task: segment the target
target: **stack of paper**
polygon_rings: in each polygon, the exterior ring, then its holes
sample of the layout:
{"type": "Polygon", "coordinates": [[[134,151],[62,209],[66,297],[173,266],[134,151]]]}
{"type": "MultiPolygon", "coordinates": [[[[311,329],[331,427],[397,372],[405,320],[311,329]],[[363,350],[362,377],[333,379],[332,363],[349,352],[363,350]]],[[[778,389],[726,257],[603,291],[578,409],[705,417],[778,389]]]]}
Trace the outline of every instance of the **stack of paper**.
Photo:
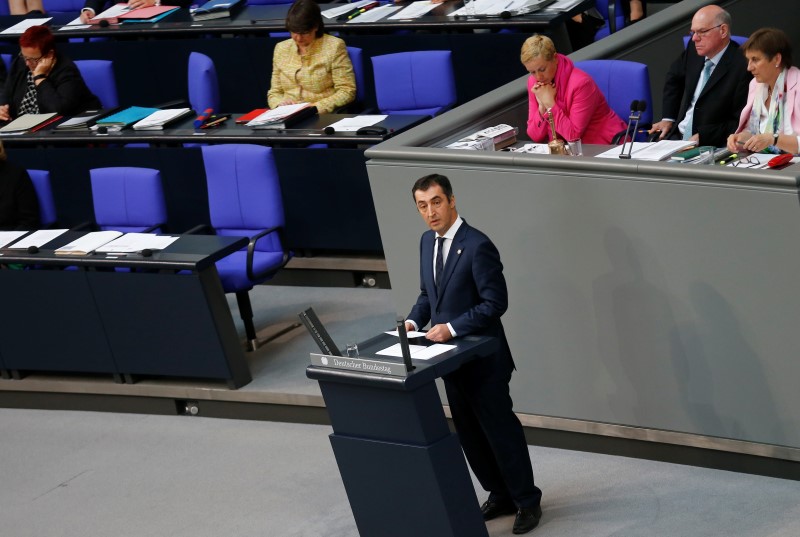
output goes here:
{"type": "Polygon", "coordinates": [[[162,236],[145,233],[128,233],[97,248],[96,251],[100,253],[133,253],[140,252],[145,249],[156,250],[162,250],[180,238],[173,236],[162,236]]]}
{"type": "Polygon", "coordinates": [[[247,124],[247,126],[259,129],[280,129],[288,127],[300,120],[313,115],[317,113],[317,109],[309,103],[299,103],[297,104],[279,106],[273,109],[269,110],[258,116],[247,124]]]}
{"type": "Polygon", "coordinates": [[[18,241],[10,246],[9,248],[18,249],[26,249],[32,246],[39,248],[58,237],[62,234],[68,231],[68,229],[53,229],[49,230],[42,230],[36,231],[18,241]]]}
{"type": "Polygon", "coordinates": [[[631,158],[637,160],[657,161],[664,160],[676,153],[697,145],[697,142],[681,140],[661,140],[657,142],[633,142],[632,149],[628,142],[622,146],[616,146],[611,149],[595,156],[602,158],[608,158],[617,159],[623,150],[626,155],[631,150],[631,158]]]}
{"type": "Polygon", "coordinates": [[[73,241],[66,245],[55,250],[55,255],[87,255],[94,251],[101,246],[122,235],[120,231],[100,231],[88,233],[80,238],[73,241]]]}
{"type": "Polygon", "coordinates": [[[191,108],[178,108],[176,109],[157,110],[143,119],[137,122],[133,126],[133,130],[162,130],[167,124],[192,114],[191,108]]]}

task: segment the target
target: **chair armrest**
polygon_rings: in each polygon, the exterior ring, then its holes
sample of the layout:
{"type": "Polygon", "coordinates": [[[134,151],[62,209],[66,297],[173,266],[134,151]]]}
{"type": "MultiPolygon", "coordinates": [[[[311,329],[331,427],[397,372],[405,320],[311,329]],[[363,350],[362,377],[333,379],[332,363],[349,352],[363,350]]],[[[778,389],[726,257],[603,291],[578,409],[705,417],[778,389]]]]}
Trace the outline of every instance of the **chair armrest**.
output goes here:
{"type": "Polygon", "coordinates": [[[617,31],[616,26],[615,12],[616,10],[616,0],[609,0],[607,8],[608,12],[608,16],[609,32],[611,35],[617,31]]]}
{"type": "Polygon", "coordinates": [[[278,266],[264,271],[258,274],[253,274],[253,260],[256,244],[259,239],[273,232],[277,232],[282,245],[284,245],[285,241],[283,235],[283,227],[276,226],[265,230],[250,238],[247,249],[246,268],[248,280],[255,281],[266,277],[272,273],[273,274],[285,266],[288,262],[290,258],[289,251],[284,248],[282,261],[278,266]]]}
{"type": "Polygon", "coordinates": [[[142,233],[151,233],[157,229],[162,228],[167,224],[165,223],[158,223],[143,230],[142,233]]]}
{"type": "Polygon", "coordinates": [[[69,231],[78,231],[86,229],[94,226],[94,223],[91,221],[84,221],[70,228],[69,227],[69,231]]]}

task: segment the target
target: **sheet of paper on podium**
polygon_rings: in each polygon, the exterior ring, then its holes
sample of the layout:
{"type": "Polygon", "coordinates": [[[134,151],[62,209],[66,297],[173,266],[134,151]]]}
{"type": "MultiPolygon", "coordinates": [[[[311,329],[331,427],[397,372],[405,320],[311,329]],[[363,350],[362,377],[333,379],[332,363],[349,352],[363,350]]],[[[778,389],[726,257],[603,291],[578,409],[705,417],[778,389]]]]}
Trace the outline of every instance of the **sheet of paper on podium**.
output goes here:
{"type": "MultiPolygon", "coordinates": [[[[407,335],[408,338],[414,338],[423,337],[427,334],[425,332],[417,331],[408,331],[406,335],[407,335]]],[[[392,336],[396,337],[400,337],[399,336],[397,329],[392,331],[386,331],[385,333],[392,336]]]]}
{"type": "MultiPolygon", "coordinates": [[[[434,344],[430,346],[414,345],[409,345],[409,349],[412,359],[427,360],[435,357],[457,347],[455,345],[439,344],[434,344]]],[[[396,357],[402,357],[402,350],[399,342],[378,352],[375,354],[396,357]]]]}

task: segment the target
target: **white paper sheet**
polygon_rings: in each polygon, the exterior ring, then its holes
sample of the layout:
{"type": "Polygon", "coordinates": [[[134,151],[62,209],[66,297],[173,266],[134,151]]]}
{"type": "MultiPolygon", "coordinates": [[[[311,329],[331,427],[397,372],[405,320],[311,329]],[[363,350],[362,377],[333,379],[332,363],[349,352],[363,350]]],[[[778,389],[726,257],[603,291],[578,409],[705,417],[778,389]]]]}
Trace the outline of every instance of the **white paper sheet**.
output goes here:
{"type": "MultiPolygon", "coordinates": [[[[424,337],[426,334],[425,332],[415,331],[408,331],[407,333],[407,337],[410,338],[424,337]]],[[[393,330],[395,331],[389,331],[385,332],[386,334],[391,335],[397,337],[399,337],[398,330],[393,330]]]]}
{"type": "MultiPolygon", "coordinates": [[[[680,151],[696,145],[696,142],[680,140],[661,140],[657,142],[633,142],[631,154],[632,159],[637,160],[658,161],[663,160],[680,151]]],[[[605,158],[618,159],[621,151],[623,150],[623,146],[616,146],[611,149],[595,156],[601,158],[605,158]]],[[[630,150],[630,143],[625,143],[624,149],[626,153],[630,150]]]]}
{"type": "Polygon", "coordinates": [[[389,17],[390,20],[411,19],[419,18],[440,5],[434,3],[429,0],[421,0],[419,1],[415,1],[408,5],[399,12],[389,17]]]}
{"type": "Polygon", "coordinates": [[[26,19],[0,32],[0,34],[20,34],[24,33],[27,29],[33,26],[37,26],[45,24],[53,18],[51,16],[46,18],[42,18],[26,19]]]}
{"type": "MultiPolygon", "coordinates": [[[[409,345],[409,349],[412,359],[427,360],[444,353],[457,347],[455,345],[439,344],[435,344],[430,346],[413,345],[409,345]]],[[[402,350],[399,342],[378,352],[375,354],[397,357],[402,357],[402,350]]]]}
{"type": "Polygon", "coordinates": [[[91,232],[55,250],[56,254],[77,254],[81,255],[91,253],[101,246],[109,242],[122,235],[120,231],[99,231],[97,232],[91,232]]]}
{"type": "Polygon", "coordinates": [[[156,250],[162,250],[180,238],[176,236],[156,235],[145,233],[128,233],[96,249],[97,253],[131,253],[140,252],[145,249],[156,250]]]}
{"type": "Polygon", "coordinates": [[[355,117],[342,119],[330,125],[329,126],[334,128],[336,132],[352,132],[357,130],[362,127],[374,125],[384,120],[389,116],[385,115],[360,115],[355,117]]]}
{"type": "Polygon", "coordinates": [[[279,106],[273,109],[266,111],[247,123],[247,126],[256,126],[279,122],[309,105],[309,103],[299,103],[295,104],[279,106]]]}
{"type": "Polygon", "coordinates": [[[372,3],[375,0],[359,0],[359,1],[346,4],[333,8],[327,9],[322,11],[322,15],[327,18],[332,19],[336,18],[349,12],[356,8],[372,3]]]}
{"type": "Polygon", "coordinates": [[[39,230],[25,237],[11,246],[14,248],[27,249],[28,247],[33,246],[40,247],[68,231],[68,229],[55,229],[53,230],[39,230]]]}
{"type": "Polygon", "coordinates": [[[0,231],[0,248],[4,247],[9,244],[15,241],[24,235],[28,233],[27,231],[0,231]]]}
{"type": "Polygon", "coordinates": [[[346,24],[374,22],[379,20],[402,8],[401,6],[383,5],[372,9],[348,21],[346,24]]]}

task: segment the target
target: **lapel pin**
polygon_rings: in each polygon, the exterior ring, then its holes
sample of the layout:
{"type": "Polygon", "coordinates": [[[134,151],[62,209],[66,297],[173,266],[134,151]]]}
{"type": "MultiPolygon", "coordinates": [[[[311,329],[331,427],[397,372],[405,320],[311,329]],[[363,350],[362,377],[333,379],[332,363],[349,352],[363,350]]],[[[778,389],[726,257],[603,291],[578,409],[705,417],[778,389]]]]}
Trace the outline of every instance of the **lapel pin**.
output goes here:
{"type": "Polygon", "coordinates": [[[459,250],[458,248],[457,253],[459,256],[462,252],[462,250],[460,249],[459,250]]]}

